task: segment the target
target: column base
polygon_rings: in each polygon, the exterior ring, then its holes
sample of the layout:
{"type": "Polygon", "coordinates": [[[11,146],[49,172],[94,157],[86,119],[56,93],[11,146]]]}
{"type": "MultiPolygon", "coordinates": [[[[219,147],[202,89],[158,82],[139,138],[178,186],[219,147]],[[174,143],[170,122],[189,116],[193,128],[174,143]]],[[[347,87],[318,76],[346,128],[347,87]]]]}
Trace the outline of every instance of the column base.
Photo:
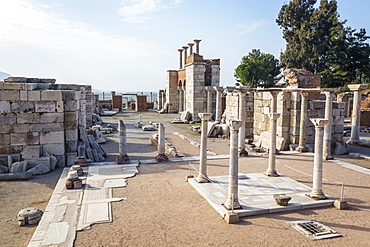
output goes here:
{"type": "Polygon", "coordinates": [[[271,177],[278,177],[279,175],[275,170],[273,171],[267,171],[264,173],[262,173],[266,176],[271,177]]]}
{"type": "Polygon", "coordinates": [[[223,205],[227,210],[232,210],[241,209],[242,207],[240,205],[238,201],[234,201],[232,204],[231,200],[228,199],[223,205]]]}
{"type": "Polygon", "coordinates": [[[130,160],[127,154],[125,155],[120,155],[116,157],[116,164],[130,164],[130,160]]]}
{"type": "Polygon", "coordinates": [[[229,212],[228,211],[225,215],[224,220],[229,224],[239,223],[239,217],[237,213],[229,212]]]}
{"type": "Polygon", "coordinates": [[[201,175],[199,176],[195,179],[198,183],[209,183],[209,180],[205,177],[201,175]]]}
{"type": "Polygon", "coordinates": [[[361,143],[359,139],[351,139],[347,141],[346,144],[352,145],[356,145],[357,146],[361,144],[359,143],[361,143]]]}
{"type": "Polygon", "coordinates": [[[163,154],[159,154],[156,156],[156,160],[159,162],[167,162],[169,158],[168,159],[167,155],[163,154]]]}
{"type": "Polygon", "coordinates": [[[307,196],[315,200],[322,200],[328,198],[322,193],[323,194],[309,193],[311,194],[307,194],[307,196]]]}
{"type": "Polygon", "coordinates": [[[240,151],[239,152],[239,157],[247,157],[248,156],[248,152],[244,149],[240,151]]]}
{"type": "Polygon", "coordinates": [[[302,152],[307,152],[308,150],[309,149],[305,146],[298,146],[295,150],[295,151],[302,152]]]}

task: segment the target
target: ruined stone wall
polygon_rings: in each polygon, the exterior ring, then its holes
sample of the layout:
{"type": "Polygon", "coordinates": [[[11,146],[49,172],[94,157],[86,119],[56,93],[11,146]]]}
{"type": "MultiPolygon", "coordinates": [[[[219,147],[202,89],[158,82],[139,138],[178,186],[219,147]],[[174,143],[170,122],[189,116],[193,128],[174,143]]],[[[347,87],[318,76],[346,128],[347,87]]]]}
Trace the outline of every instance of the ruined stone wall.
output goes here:
{"type": "Polygon", "coordinates": [[[0,154],[21,154],[26,151],[32,149],[36,156],[48,153],[58,158],[58,166],[65,166],[66,158],[71,155],[77,156],[78,126],[80,123],[91,127],[92,121],[92,113],[93,103],[89,96],[92,96],[91,86],[74,85],[41,83],[0,83],[0,154]]]}
{"type": "Polygon", "coordinates": [[[167,73],[167,80],[166,97],[165,102],[163,102],[163,106],[164,108],[164,104],[168,104],[168,111],[171,112],[177,112],[178,110],[179,102],[178,87],[177,89],[178,83],[178,71],[174,70],[168,70],[167,73]]]}
{"type": "Polygon", "coordinates": [[[193,121],[200,121],[198,113],[206,112],[206,93],[204,89],[205,83],[205,62],[194,62],[196,63],[186,65],[186,101],[185,110],[190,112],[193,121]]]}

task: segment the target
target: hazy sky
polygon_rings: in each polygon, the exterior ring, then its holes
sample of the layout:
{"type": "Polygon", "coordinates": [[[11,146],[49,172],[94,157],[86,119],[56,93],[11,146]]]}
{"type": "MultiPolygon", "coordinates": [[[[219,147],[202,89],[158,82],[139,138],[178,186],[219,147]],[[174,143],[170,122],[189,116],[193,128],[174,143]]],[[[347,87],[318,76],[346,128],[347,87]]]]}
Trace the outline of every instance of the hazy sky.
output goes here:
{"type": "MultiPolygon", "coordinates": [[[[178,68],[178,49],[195,39],[202,39],[200,46],[200,54],[207,58],[221,58],[221,85],[232,85],[235,81],[233,76],[235,67],[239,64],[242,57],[255,48],[278,57],[285,46],[281,31],[275,22],[278,13],[285,0],[231,0],[227,1],[215,0],[0,0],[0,71],[16,76],[47,78],[56,78],[58,83],[91,84],[94,89],[122,91],[156,91],[166,86],[166,70],[178,68]]],[[[342,20],[347,19],[347,25],[357,29],[364,27],[370,35],[370,19],[368,15],[370,4],[370,0],[338,0],[339,11],[342,20]]]]}

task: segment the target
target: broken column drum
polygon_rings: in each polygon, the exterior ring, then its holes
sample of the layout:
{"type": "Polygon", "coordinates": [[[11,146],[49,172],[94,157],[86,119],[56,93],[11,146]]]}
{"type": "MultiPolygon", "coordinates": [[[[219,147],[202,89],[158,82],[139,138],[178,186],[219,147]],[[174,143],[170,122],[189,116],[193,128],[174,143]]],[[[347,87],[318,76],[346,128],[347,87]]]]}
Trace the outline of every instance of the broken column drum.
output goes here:
{"type": "Polygon", "coordinates": [[[352,91],[354,91],[353,106],[351,122],[351,136],[349,140],[346,142],[349,144],[355,145],[359,145],[360,141],[359,137],[360,125],[361,104],[361,90],[364,90],[368,88],[368,84],[351,84],[347,87],[352,91]]]}
{"type": "Polygon", "coordinates": [[[333,158],[331,150],[331,142],[332,122],[332,93],[329,91],[325,91],[326,98],[325,107],[325,119],[329,120],[328,121],[328,125],[327,123],[324,127],[324,140],[323,155],[324,159],[328,160],[333,158]]]}
{"type": "Polygon", "coordinates": [[[205,183],[210,181],[208,181],[207,172],[207,138],[208,126],[208,122],[212,116],[212,114],[210,113],[199,113],[198,115],[201,119],[202,124],[201,135],[200,164],[198,178],[197,176],[196,181],[199,183],[205,183]]]}
{"type": "Polygon", "coordinates": [[[224,203],[224,207],[229,210],[241,208],[238,198],[238,129],[242,126],[242,122],[233,120],[228,122],[228,126],[230,127],[230,147],[229,170],[229,176],[228,193],[226,202],[224,203]]]}
{"type": "Polygon", "coordinates": [[[301,96],[301,116],[300,123],[299,142],[299,147],[298,145],[297,150],[298,152],[302,152],[306,151],[306,146],[305,139],[306,131],[307,113],[307,102],[308,92],[306,91],[302,91],[300,92],[301,96]]]}
{"type": "Polygon", "coordinates": [[[119,120],[119,156],[117,156],[116,161],[117,164],[129,164],[130,162],[130,160],[127,154],[127,150],[126,135],[126,128],[124,122],[121,120],[119,120]]]}
{"type": "Polygon", "coordinates": [[[158,154],[156,158],[157,161],[159,162],[168,161],[168,158],[165,153],[165,128],[163,124],[164,123],[159,123],[158,128],[158,154]]]}
{"type": "Polygon", "coordinates": [[[317,199],[315,200],[325,199],[326,197],[323,192],[322,187],[322,180],[323,158],[323,151],[322,153],[323,145],[323,141],[324,127],[328,122],[328,120],[320,118],[312,118],[311,121],[314,124],[315,128],[315,144],[314,157],[313,180],[313,187],[312,191],[309,196],[312,198],[317,199]]]}

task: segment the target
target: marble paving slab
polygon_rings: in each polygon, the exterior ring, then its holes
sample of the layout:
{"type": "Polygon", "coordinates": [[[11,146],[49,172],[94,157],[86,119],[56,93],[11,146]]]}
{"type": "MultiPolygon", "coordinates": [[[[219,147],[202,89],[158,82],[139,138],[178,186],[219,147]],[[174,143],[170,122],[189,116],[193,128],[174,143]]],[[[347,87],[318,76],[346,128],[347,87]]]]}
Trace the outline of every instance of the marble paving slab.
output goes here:
{"type": "MultiPolygon", "coordinates": [[[[239,174],[238,192],[239,202],[242,208],[233,211],[239,215],[239,217],[273,213],[311,208],[324,207],[333,205],[334,199],[327,196],[327,199],[323,200],[315,200],[305,195],[311,193],[311,188],[288,177],[282,175],[278,177],[268,177],[260,173],[253,173],[251,174],[239,174]],[[273,196],[275,194],[285,194],[292,198],[286,207],[277,205],[273,196]]],[[[228,175],[224,176],[208,177],[213,182],[207,183],[200,183],[196,182],[195,178],[190,178],[188,181],[210,204],[223,218],[229,211],[222,204],[226,201],[228,188],[228,175]]]]}

